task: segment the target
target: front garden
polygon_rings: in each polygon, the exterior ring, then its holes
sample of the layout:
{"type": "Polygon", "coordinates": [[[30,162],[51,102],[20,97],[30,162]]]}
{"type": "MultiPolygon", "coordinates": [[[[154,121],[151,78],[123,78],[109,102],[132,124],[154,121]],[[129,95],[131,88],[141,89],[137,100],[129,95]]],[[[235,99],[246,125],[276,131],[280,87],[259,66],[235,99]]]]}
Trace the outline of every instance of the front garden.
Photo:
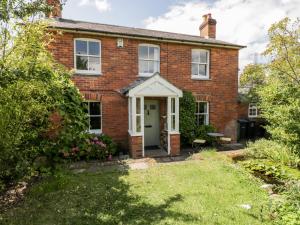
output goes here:
{"type": "Polygon", "coordinates": [[[25,199],[16,206],[0,214],[0,223],[11,225],[15,224],[32,225],[36,224],[53,225],[61,224],[65,225],[102,224],[229,224],[233,225],[248,224],[270,224],[268,205],[269,201],[267,192],[260,188],[262,182],[250,176],[241,168],[236,168],[224,157],[218,153],[212,152],[204,152],[194,156],[194,160],[191,158],[185,161],[165,164],[150,164],[149,169],[139,170],[131,170],[126,165],[120,166],[102,167],[95,171],[85,171],[81,173],[63,169],[55,175],[44,179],[33,186],[26,195],[25,199]]]}

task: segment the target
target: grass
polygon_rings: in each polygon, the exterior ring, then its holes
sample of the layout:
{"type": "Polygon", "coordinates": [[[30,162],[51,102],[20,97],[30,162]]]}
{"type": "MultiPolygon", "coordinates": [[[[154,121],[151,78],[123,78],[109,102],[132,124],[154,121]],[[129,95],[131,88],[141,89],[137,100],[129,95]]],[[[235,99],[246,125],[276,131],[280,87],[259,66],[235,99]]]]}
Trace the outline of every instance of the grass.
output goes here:
{"type": "Polygon", "coordinates": [[[56,225],[60,224],[64,225],[129,224],[199,224],[242,225],[268,224],[267,217],[267,194],[259,187],[260,183],[250,177],[246,173],[235,167],[215,153],[202,153],[203,160],[191,160],[179,163],[161,164],[152,167],[146,170],[128,170],[106,169],[100,172],[75,174],[65,171],[53,177],[46,179],[32,187],[25,200],[16,207],[0,215],[0,224],[15,225],[56,225]],[[250,204],[252,208],[247,210],[239,206],[243,204],[250,204]]]}

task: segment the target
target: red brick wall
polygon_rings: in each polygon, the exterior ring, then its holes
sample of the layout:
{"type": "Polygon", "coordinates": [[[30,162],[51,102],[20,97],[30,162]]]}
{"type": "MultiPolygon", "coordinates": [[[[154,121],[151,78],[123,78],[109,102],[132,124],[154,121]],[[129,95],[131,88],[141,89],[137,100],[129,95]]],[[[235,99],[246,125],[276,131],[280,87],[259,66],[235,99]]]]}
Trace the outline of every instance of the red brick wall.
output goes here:
{"type": "Polygon", "coordinates": [[[49,47],[56,59],[70,69],[73,69],[74,61],[74,38],[92,38],[101,40],[102,46],[102,76],[92,76],[74,75],[73,80],[79,89],[85,93],[96,93],[101,96],[103,111],[103,132],[111,136],[117,141],[126,144],[127,139],[128,121],[127,99],[119,93],[120,89],[128,85],[138,78],[138,43],[152,43],[160,45],[160,70],[162,76],[182,90],[191,90],[198,100],[207,100],[210,104],[210,123],[217,128],[219,132],[223,132],[235,140],[236,136],[237,102],[238,56],[238,50],[219,48],[212,48],[202,47],[210,50],[210,80],[191,80],[191,49],[200,47],[189,45],[153,42],[131,39],[124,39],[124,48],[117,48],[116,43],[116,38],[67,33],[61,35],[56,35],[54,43],[49,47]]]}
{"type": "Polygon", "coordinates": [[[128,138],[129,142],[129,151],[132,158],[140,158],[143,156],[143,152],[142,148],[143,150],[142,141],[142,136],[130,136],[129,134],[128,138]]]}
{"type": "Polygon", "coordinates": [[[171,134],[170,137],[170,145],[171,149],[170,150],[171,156],[172,156],[180,155],[180,134],[171,134]]]}
{"type": "Polygon", "coordinates": [[[249,104],[247,103],[239,103],[238,106],[238,118],[240,119],[244,119],[248,118],[248,110],[249,104]]]}

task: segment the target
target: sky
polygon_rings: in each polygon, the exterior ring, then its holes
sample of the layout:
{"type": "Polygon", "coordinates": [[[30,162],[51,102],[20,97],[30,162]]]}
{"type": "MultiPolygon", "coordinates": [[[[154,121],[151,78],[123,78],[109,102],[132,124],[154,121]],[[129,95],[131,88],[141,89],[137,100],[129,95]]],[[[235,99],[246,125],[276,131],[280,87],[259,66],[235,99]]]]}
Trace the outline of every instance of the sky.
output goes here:
{"type": "Polygon", "coordinates": [[[63,17],[70,19],[111,24],[159,30],[180,33],[195,35],[199,35],[199,26],[202,21],[202,15],[209,13],[217,20],[217,39],[247,46],[247,48],[241,50],[239,61],[241,70],[248,64],[254,62],[255,55],[262,53],[266,47],[268,40],[267,32],[270,25],[287,16],[293,19],[300,17],[300,0],[196,0],[68,0],[63,10],[63,17]]]}

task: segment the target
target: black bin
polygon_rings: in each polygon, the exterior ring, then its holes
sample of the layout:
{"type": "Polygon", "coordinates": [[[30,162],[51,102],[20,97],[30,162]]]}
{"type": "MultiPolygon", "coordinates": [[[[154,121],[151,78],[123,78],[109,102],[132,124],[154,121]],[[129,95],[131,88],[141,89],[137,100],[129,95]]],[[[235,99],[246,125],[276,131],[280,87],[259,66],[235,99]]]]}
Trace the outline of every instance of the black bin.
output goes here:
{"type": "Polygon", "coordinates": [[[245,140],[249,138],[248,136],[249,136],[248,132],[249,126],[249,121],[245,119],[239,119],[238,122],[239,123],[238,130],[238,141],[243,140],[245,140]]]}

